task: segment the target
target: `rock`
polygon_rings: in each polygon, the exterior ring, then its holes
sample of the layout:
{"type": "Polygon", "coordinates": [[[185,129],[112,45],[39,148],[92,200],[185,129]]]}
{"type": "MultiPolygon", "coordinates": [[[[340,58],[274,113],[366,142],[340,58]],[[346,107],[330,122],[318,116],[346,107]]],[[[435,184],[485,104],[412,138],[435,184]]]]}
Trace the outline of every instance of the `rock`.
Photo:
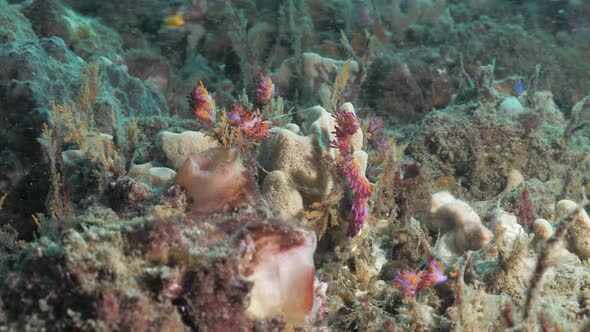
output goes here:
{"type": "Polygon", "coordinates": [[[167,94],[170,82],[170,66],[163,57],[144,51],[133,51],[125,54],[123,58],[128,69],[128,73],[133,76],[140,78],[145,84],[151,87],[163,95],[167,94]]]}
{"type": "Polygon", "coordinates": [[[415,56],[404,61],[390,56],[380,56],[370,63],[367,69],[367,77],[363,83],[361,96],[366,105],[373,109],[378,110],[378,114],[387,120],[397,123],[414,122],[430,112],[434,103],[440,108],[445,104],[442,100],[449,100],[454,88],[447,83],[448,79],[445,75],[440,75],[436,71],[425,69],[442,60],[438,58],[426,58],[426,54],[419,57],[415,56]]]}
{"type": "Polygon", "coordinates": [[[145,207],[144,205],[150,196],[150,190],[147,185],[136,181],[128,177],[122,177],[115,180],[107,186],[106,194],[110,207],[117,212],[128,218],[139,215],[145,207]]]}
{"type": "MultiPolygon", "coordinates": [[[[130,118],[141,116],[162,115],[169,115],[169,109],[164,96],[154,89],[144,83],[139,79],[129,75],[124,67],[116,64],[109,60],[103,57],[101,60],[101,72],[103,76],[105,86],[103,89],[103,94],[98,98],[99,107],[95,107],[95,113],[105,113],[110,115],[111,108],[114,107],[117,118],[120,122],[130,118]]],[[[95,118],[99,116],[95,115],[95,118]]]]}
{"type": "MultiPolygon", "coordinates": [[[[37,141],[44,123],[52,124],[50,108],[53,102],[60,103],[78,98],[81,71],[84,66],[83,60],[67,48],[63,40],[59,38],[46,38],[38,40],[22,40],[0,44],[0,107],[4,120],[0,125],[0,137],[3,153],[0,157],[0,164],[5,165],[0,178],[0,192],[19,192],[22,197],[29,197],[30,200],[18,200],[23,203],[13,204],[10,206],[29,220],[30,215],[44,210],[43,204],[47,192],[48,180],[44,163],[45,158],[37,141]]],[[[111,114],[114,107],[116,119],[121,123],[130,117],[140,115],[168,115],[168,108],[164,99],[161,95],[145,86],[139,79],[129,76],[122,67],[102,58],[100,71],[104,86],[94,106],[94,116],[98,132],[112,133],[111,114]]]]}
{"type": "Polygon", "coordinates": [[[66,6],[57,1],[39,0],[34,0],[32,4],[25,9],[24,13],[31,23],[33,29],[39,38],[50,37],[58,37],[63,39],[70,49],[85,59],[99,55],[106,56],[114,61],[116,55],[122,53],[122,42],[117,32],[106,26],[96,19],[88,17],[84,17],[66,6]]]}
{"type": "Polygon", "coordinates": [[[27,19],[15,6],[10,4],[5,0],[0,0],[0,43],[12,42],[13,41],[33,40],[37,40],[37,37],[30,23],[27,19]]]}

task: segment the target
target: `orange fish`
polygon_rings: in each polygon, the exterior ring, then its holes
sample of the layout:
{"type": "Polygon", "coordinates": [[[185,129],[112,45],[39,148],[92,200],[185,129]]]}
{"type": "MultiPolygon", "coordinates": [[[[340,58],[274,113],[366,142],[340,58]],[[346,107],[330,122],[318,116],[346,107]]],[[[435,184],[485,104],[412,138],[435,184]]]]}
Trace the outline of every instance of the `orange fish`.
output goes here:
{"type": "Polygon", "coordinates": [[[185,21],[183,17],[183,12],[177,12],[175,15],[166,17],[164,19],[163,25],[166,27],[180,27],[185,25],[185,21]]]}

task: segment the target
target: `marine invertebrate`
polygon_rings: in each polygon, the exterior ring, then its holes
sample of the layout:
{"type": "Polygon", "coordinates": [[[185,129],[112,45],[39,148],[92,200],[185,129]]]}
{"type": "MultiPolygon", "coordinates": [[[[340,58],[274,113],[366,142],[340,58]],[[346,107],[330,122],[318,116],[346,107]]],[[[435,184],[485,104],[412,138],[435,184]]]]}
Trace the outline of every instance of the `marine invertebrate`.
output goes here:
{"type": "Polygon", "coordinates": [[[7,192],[1,195],[0,196],[0,210],[1,210],[3,205],[6,200],[6,197],[7,199],[9,193],[7,192]]]}
{"type": "Polygon", "coordinates": [[[465,202],[457,199],[447,191],[443,191],[432,195],[430,202],[430,214],[427,221],[427,226],[434,231],[439,231],[441,236],[436,245],[436,249],[440,255],[447,256],[460,256],[467,250],[476,250],[481,248],[493,238],[493,234],[488,229],[484,227],[478,214],[465,202]]]}
{"type": "Polygon", "coordinates": [[[351,208],[352,218],[347,235],[353,237],[359,233],[365,222],[368,217],[369,208],[368,204],[368,200],[372,193],[368,179],[363,175],[358,165],[353,158],[351,151],[351,138],[359,130],[359,123],[354,113],[341,110],[337,110],[334,115],[336,125],[334,133],[337,139],[331,142],[331,146],[337,148],[340,153],[340,160],[338,160],[336,166],[339,172],[346,180],[351,192],[351,208]]]}
{"type": "Polygon", "coordinates": [[[301,325],[314,318],[319,303],[316,303],[315,276],[315,270],[313,257],[316,247],[316,237],[314,232],[306,228],[289,226],[276,219],[272,224],[258,224],[250,227],[247,231],[248,236],[241,240],[246,256],[251,258],[250,262],[244,266],[244,273],[247,279],[254,283],[250,295],[250,304],[247,311],[250,315],[258,319],[266,319],[279,315],[283,316],[288,326],[301,325]]]}
{"type": "Polygon", "coordinates": [[[212,97],[200,81],[198,86],[193,89],[188,98],[190,106],[195,116],[202,122],[204,131],[209,135],[216,138],[224,147],[245,146],[252,142],[257,143],[263,138],[270,137],[269,129],[274,125],[270,120],[264,119],[264,113],[258,108],[250,108],[247,102],[243,104],[236,101],[228,111],[222,109],[216,117],[215,111],[215,103],[212,97]]]}
{"type": "Polygon", "coordinates": [[[569,233],[570,236],[581,231],[586,240],[580,243],[584,248],[578,248],[584,250],[590,241],[587,241],[587,227],[590,223],[590,219],[584,209],[589,206],[588,201],[584,194],[584,201],[580,204],[567,200],[559,201],[556,207],[556,211],[560,217],[556,222],[556,227],[554,232],[545,242],[538,254],[535,269],[530,281],[526,296],[523,317],[534,331],[536,323],[534,316],[535,303],[539,293],[545,272],[547,271],[551,264],[555,246],[569,233]]]}
{"type": "Polygon", "coordinates": [[[444,268],[439,260],[437,262],[434,258],[430,257],[428,261],[429,266],[427,271],[422,271],[418,285],[418,290],[424,290],[429,287],[436,285],[445,281],[449,278],[444,274],[444,268]]]}
{"type": "Polygon", "coordinates": [[[193,88],[188,98],[191,109],[196,117],[206,125],[213,123],[214,117],[215,104],[213,98],[204,86],[201,80],[198,85],[193,88]]]}
{"type": "Polygon", "coordinates": [[[257,84],[255,92],[255,99],[258,104],[265,105],[269,103],[275,91],[274,85],[269,75],[264,73],[259,73],[257,76],[257,84]]]}
{"type": "MultiPolygon", "coordinates": [[[[319,97],[320,100],[333,102],[331,96],[339,94],[338,89],[341,93],[344,86],[337,86],[336,81],[333,85],[331,76],[335,79],[338,73],[342,73],[339,81],[344,85],[351,80],[355,80],[359,70],[359,64],[355,61],[349,61],[337,60],[330,58],[326,58],[314,53],[309,52],[302,54],[303,63],[302,67],[303,91],[304,95],[308,96],[319,97]]],[[[277,84],[283,89],[287,90],[289,83],[290,70],[282,65],[278,77],[276,77],[277,84]],[[287,81],[284,86],[280,83],[287,81]]],[[[283,65],[287,66],[288,62],[283,65]]]]}
{"type": "Polygon", "coordinates": [[[389,147],[389,144],[387,140],[384,136],[382,131],[384,127],[383,119],[380,117],[373,114],[369,119],[366,132],[368,137],[367,142],[370,147],[382,153],[386,153],[389,147]]]}
{"type": "Polygon", "coordinates": [[[249,172],[242,163],[240,151],[234,148],[212,148],[201,153],[189,155],[183,166],[179,171],[175,181],[186,190],[188,198],[192,200],[192,212],[209,213],[221,212],[246,202],[254,203],[256,185],[249,172]]]}
{"type": "Polygon", "coordinates": [[[422,272],[416,272],[412,270],[404,270],[402,271],[397,271],[394,280],[394,286],[400,290],[403,294],[404,299],[410,299],[414,297],[418,288],[419,282],[421,278],[422,272]]]}
{"type": "Polygon", "coordinates": [[[557,218],[564,218],[574,212],[573,221],[567,230],[566,236],[567,242],[567,247],[569,251],[575,254],[582,260],[590,259],[590,218],[587,212],[582,208],[578,209],[578,205],[574,201],[568,200],[560,200],[556,206],[556,210],[557,218]]]}
{"type": "Polygon", "coordinates": [[[194,131],[185,131],[179,134],[168,131],[161,131],[156,138],[156,146],[165,159],[168,166],[175,169],[181,168],[188,156],[192,153],[199,153],[211,148],[220,147],[219,143],[211,137],[200,132],[194,131]]]}
{"type": "MultiPolygon", "coordinates": [[[[302,208],[316,202],[323,201],[331,189],[332,183],[321,152],[326,152],[324,144],[328,144],[330,140],[330,129],[324,130],[319,130],[315,122],[320,121],[320,116],[312,111],[312,108],[305,111],[312,117],[318,115],[306,129],[310,134],[306,136],[301,135],[298,127],[294,126],[278,128],[273,128],[271,138],[263,141],[261,145],[259,161],[263,168],[270,172],[263,181],[263,192],[272,209],[276,215],[295,217],[302,208]]],[[[331,120],[329,113],[317,105],[322,114],[321,118],[331,120]]]]}
{"type": "Polygon", "coordinates": [[[234,103],[230,111],[227,113],[228,123],[238,129],[242,135],[250,138],[256,141],[266,137],[270,137],[269,129],[271,128],[272,124],[269,120],[263,120],[263,113],[258,109],[251,109],[248,111],[239,103],[234,103]]]}
{"type": "Polygon", "coordinates": [[[447,280],[448,278],[444,273],[444,269],[440,261],[436,261],[432,256],[428,260],[428,269],[420,271],[407,270],[397,271],[394,280],[394,286],[402,292],[405,301],[414,298],[417,291],[425,290],[430,287],[441,283],[447,280]]]}

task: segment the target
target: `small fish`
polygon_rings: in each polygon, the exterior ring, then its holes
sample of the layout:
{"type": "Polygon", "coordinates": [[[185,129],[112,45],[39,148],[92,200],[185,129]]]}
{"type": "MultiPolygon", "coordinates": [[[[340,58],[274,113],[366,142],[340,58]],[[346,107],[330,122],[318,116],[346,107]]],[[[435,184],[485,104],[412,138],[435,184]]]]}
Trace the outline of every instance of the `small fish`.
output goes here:
{"type": "Polygon", "coordinates": [[[520,95],[526,91],[523,80],[518,80],[515,85],[515,90],[518,96],[519,95],[520,95]]]}
{"type": "Polygon", "coordinates": [[[164,19],[163,25],[166,27],[180,27],[185,25],[184,14],[183,12],[177,12],[175,15],[166,17],[164,19]]]}

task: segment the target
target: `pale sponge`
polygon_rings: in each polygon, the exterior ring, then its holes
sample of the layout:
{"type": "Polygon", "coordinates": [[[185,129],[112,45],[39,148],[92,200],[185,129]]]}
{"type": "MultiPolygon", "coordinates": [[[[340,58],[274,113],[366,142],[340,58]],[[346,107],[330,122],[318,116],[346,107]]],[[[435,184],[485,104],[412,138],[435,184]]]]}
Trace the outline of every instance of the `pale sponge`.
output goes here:
{"type": "Polygon", "coordinates": [[[181,167],[188,156],[192,153],[199,153],[215,147],[220,147],[219,143],[210,137],[200,132],[192,131],[185,131],[179,134],[167,131],[161,131],[156,138],[156,145],[162,152],[166,160],[167,165],[172,168],[177,169],[181,167]]]}
{"type": "Polygon", "coordinates": [[[436,249],[441,256],[461,256],[466,250],[476,250],[481,248],[485,245],[493,238],[493,234],[483,225],[479,216],[466,202],[456,199],[450,192],[444,191],[432,195],[430,203],[430,212],[427,221],[428,228],[434,231],[439,231],[441,235],[436,245],[436,249]]]}
{"type": "MultiPolygon", "coordinates": [[[[294,217],[304,208],[315,202],[320,202],[331,192],[333,185],[331,176],[328,170],[325,155],[335,159],[339,157],[338,150],[331,147],[330,142],[334,140],[335,123],[334,117],[321,106],[314,106],[304,111],[308,117],[306,122],[303,126],[308,135],[303,137],[298,127],[292,125],[287,127],[273,129],[271,138],[263,142],[259,159],[263,168],[269,172],[263,182],[263,193],[275,215],[285,217],[294,217]]],[[[368,159],[367,153],[362,150],[363,134],[360,128],[351,138],[352,153],[355,161],[364,175],[368,159]]],[[[349,103],[345,103],[339,108],[346,112],[355,113],[353,105],[349,103]]]]}
{"type": "Polygon", "coordinates": [[[241,161],[239,149],[230,148],[214,148],[197,154],[191,154],[185,161],[176,178],[176,183],[180,185],[185,189],[187,196],[192,202],[192,212],[207,213],[222,212],[243,204],[254,203],[256,195],[256,185],[252,177],[241,161]]]}
{"type": "Polygon", "coordinates": [[[317,244],[315,232],[306,228],[300,227],[295,228],[291,225],[284,227],[279,223],[257,225],[250,229],[250,238],[242,240],[249,244],[242,244],[243,247],[253,247],[251,261],[248,265],[244,274],[249,281],[254,282],[250,294],[250,304],[247,310],[248,314],[257,319],[266,319],[281,315],[289,327],[305,324],[310,319],[314,317],[316,308],[314,290],[315,270],[313,257],[317,244]]]}
{"type": "MultiPolygon", "coordinates": [[[[581,209],[574,217],[574,221],[568,229],[566,238],[567,244],[567,249],[578,256],[582,260],[590,259],[590,218],[585,210],[581,209]]],[[[557,219],[562,218],[570,213],[572,213],[576,210],[577,206],[576,202],[569,200],[560,200],[556,206],[556,215],[557,219]]]]}
{"type": "Polygon", "coordinates": [[[273,207],[272,209],[276,216],[285,218],[295,216],[304,208],[302,197],[290,178],[284,171],[276,170],[267,174],[264,180],[262,190],[268,203],[273,207]]]}

